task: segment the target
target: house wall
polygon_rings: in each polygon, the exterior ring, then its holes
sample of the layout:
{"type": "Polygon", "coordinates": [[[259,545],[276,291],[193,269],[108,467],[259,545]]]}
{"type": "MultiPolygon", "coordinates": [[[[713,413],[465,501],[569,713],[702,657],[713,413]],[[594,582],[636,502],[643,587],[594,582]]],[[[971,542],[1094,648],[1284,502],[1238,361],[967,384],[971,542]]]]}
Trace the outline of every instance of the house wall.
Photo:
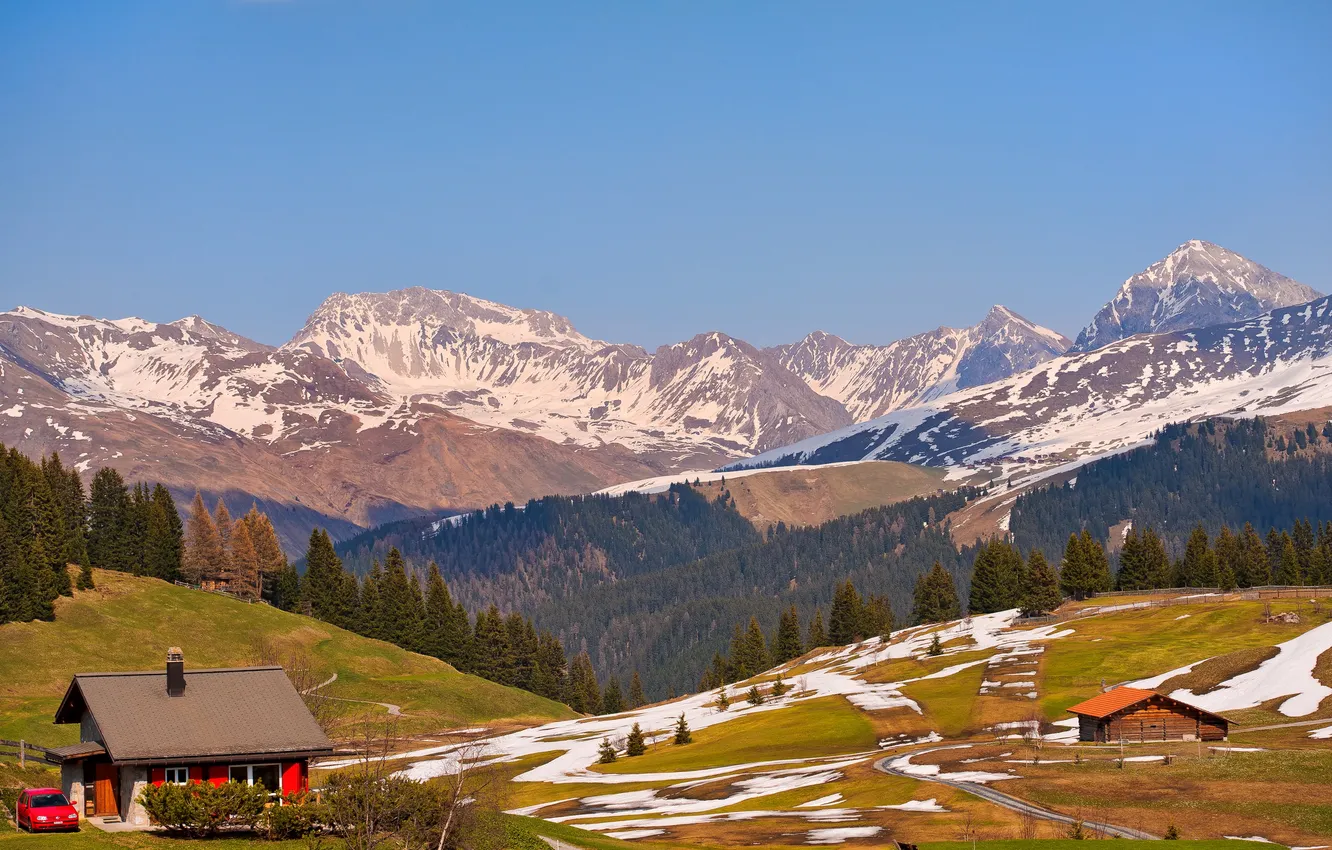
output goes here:
{"type": "Polygon", "coordinates": [[[66,761],[61,766],[61,789],[79,814],[80,818],[84,818],[85,808],[84,761],[66,761]]]}
{"type": "Polygon", "coordinates": [[[1194,740],[1215,741],[1227,740],[1229,725],[1188,705],[1159,697],[1106,718],[1080,717],[1080,741],[1110,742],[1137,742],[1194,740]]]}
{"type": "Polygon", "coordinates": [[[122,821],[133,826],[146,827],[150,825],[148,815],[139,800],[140,794],[149,783],[149,769],[142,766],[122,765],[119,768],[119,786],[120,796],[118,800],[122,821]]]}
{"type": "MultiPolygon", "coordinates": [[[[308,758],[293,761],[283,760],[278,762],[281,779],[280,794],[287,795],[308,789],[309,774],[308,769],[308,758]]],[[[186,762],[176,766],[188,766],[189,777],[192,782],[208,781],[216,785],[224,784],[229,778],[229,764],[193,764],[186,762]]],[[[150,768],[150,781],[155,786],[161,785],[165,780],[165,766],[150,768]]]]}

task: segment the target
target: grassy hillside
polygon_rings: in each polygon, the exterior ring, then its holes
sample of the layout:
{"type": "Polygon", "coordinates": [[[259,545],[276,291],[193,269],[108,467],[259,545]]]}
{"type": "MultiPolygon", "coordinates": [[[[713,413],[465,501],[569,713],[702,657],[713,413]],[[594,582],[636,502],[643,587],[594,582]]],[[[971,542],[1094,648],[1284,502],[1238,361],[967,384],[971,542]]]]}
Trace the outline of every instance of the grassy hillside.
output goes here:
{"type": "MultiPolygon", "coordinates": [[[[443,662],[350,633],[307,617],[126,574],[98,571],[95,576],[97,589],[58,601],[56,621],[0,625],[0,738],[25,739],[52,746],[77,741],[77,726],[54,726],[50,720],[74,672],[157,669],[164,666],[167,647],[177,644],[184,649],[187,669],[254,664],[264,643],[284,654],[306,653],[322,679],[338,676],[325,690],[331,697],[400,705],[406,732],[428,732],[453,727],[501,723],[532,723],[574,716],[566,706],[459,672],[443,662]]],[[[384,712],[381,706],[347,702],[348,709],[384,712]]]]}
{"type": "Polygon", "coordinates": [[[818,467],[766,472],[699,485],[695,488],[713,500],[724,490],[729,491],[739,512],[761,529],[782,521],[789,526],[817,525],[838,517],[861,512],[868,508],[931,494],[944,487],[944,470],[890,461],[875,461],[842,466],[818,467]]]}

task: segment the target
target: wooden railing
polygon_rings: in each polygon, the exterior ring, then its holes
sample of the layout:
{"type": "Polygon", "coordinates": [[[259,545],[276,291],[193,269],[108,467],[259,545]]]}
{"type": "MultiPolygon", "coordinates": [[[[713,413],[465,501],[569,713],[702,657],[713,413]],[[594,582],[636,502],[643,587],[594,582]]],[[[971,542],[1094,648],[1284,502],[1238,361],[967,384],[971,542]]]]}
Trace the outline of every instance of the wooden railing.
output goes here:
{"type": "Polygon", "coordinates": [[[11,757],[16,759],[21,767],[26,766],[26,762],[30,760],[50,765],[60,765],[63,760],[50,749],[21,740],[16,741],[4,739],[0,739],[0,757],[11,757]]]}

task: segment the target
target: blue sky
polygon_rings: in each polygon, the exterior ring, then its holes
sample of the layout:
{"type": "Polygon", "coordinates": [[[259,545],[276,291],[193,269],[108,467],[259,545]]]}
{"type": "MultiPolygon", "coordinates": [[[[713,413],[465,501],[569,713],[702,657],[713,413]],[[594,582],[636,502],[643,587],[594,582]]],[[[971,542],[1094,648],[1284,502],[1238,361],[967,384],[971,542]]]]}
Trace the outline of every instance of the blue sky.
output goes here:
{"type": "Polygon", "coordinates": [[[973,324],[996,301],[1072,335],[1127,277],[1192,237],[1216,241],[1325,292],[1332,282],[1332,3],[918,3],[500,3],[174,0],[78,3],[17,0],[0,4],[0,305],[167,321],[194,312],[264,342],[284,342],[328,293],[430,286],[563,313],[590,336],[654,346],[715,328],[763,345],[795,339],[818,327],[860,342],[884,342],[942,324],[973,324]]]}

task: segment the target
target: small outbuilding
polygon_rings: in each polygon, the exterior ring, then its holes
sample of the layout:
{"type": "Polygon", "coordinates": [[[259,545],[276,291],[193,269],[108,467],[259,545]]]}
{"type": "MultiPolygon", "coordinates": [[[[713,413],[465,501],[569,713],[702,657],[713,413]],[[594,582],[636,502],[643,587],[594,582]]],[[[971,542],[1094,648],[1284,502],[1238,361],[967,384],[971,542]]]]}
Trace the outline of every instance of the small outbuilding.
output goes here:
{"type": "Polygon", "coordinates": [[[210,782],[218,786],[228,781],[260,784],[276,795],[308,789],[309,759],[332,754],[333,746],[280,666],[185,671],[183,653],[174,646],[168,653],[165,671],[76,674],[55,715],[56,724],[80,724],[80,743],[50,751],[62,761],[62,791],[85,816],[115,816],[132,825],[148,826],[147,817],[137,799],[145,784],[210,782]]]}
{"type": "Polygon", "coordinates": [[[1228,721],[1224,717],[1154,691],[1120,686],[1067,709],[1079,718],[1079,740],[1085,742],[1112,743],[1123,741],[1134,743],[1158,741],[1220,741],[1228,738],[1228,721]]]}

